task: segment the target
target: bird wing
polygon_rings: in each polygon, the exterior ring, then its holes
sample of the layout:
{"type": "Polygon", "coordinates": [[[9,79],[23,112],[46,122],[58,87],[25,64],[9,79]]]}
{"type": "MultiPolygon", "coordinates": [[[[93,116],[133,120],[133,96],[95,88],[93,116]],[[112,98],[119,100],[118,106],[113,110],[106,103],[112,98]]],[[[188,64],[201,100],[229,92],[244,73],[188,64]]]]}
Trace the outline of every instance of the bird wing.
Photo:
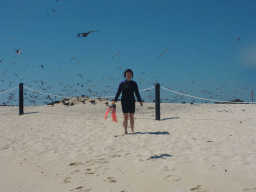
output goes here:
{"type": "Polygon", "coordinates": [[[92,32],[101,32],[99,31],[89,31],[88,34],[92,32]]]}

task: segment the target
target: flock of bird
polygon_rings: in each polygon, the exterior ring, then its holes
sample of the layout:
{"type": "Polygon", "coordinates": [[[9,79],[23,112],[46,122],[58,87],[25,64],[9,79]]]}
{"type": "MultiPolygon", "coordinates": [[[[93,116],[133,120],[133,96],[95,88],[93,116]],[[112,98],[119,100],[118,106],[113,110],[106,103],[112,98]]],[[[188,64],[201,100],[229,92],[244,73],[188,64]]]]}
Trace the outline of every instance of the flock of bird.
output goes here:
{"type": "MultiPolygon", "coordinates": [[[[39,92],[37,97],[33,94],[36,92],[32,92],[34,93],[25,99],[27,99],[31,102],[29,103],[36,103],[36,101],[34,100],[29,100],[33,98],[41,100],[44,99],[48,99],[52,100],[52,103],[54,103],[53,99],[50,98],[48,94],[48,96],[41,99],[39,97],[39,92]]],[[[78,37],[89,37],[87,36],[91,33],[102,32],[100,31],[91,31],[87,32],[78,33],[77,36],[78,37]]],[[[46,90],[50,89],[56,86],[51,86],[45,87],[47,88],[42,87],[45,83],[40,80],[38,81],[34,81],[37,83],[41,82],[42,86],[39,86],[41,89],[46,90]]],[[[176,96],[175,96],[173,100],[164,99],[162,100],[166,100],[170,102],[174,102],[177,101],[177,97],[178,98],[182,99],[183,97],[179,94],[176,96]]],[[[67,95],[69,95],[73,93],[73,91],[76,92],[80,92],[72,88],[75,84],[71,86],[69,85],[68,85],[64,87],[66,90],[61,90],[64,91],[70,91],[66,88],[70,87],[74,90],[67,95]]],[[[91,96],[99,95],[98,94],[97,92],[93,92],[93,94],[91,88],[96,86],[91,86],[86,91],[90,92],[91,96]]],[[[11,93],[9,97],[9,101],[5,103],[10,103],[10,102],[14,97],[14,95],[16,95],[11,93]]],[[[16,51],[15,53],[19,55],[21,54],[22,49],[12,49],[16,51]]],[[[144,96],[150,99],[153,99],[153,92],[152,92],[148,90],[152,94],[148,96],[144,96]]],[[[169,48],[167,48],[164,53],[159,56],[159,58],[160,58],[167,53],[168,49],[169,48]]],[[[120,55],[121,54],[119,51],[119,53],[111,57],[114,58],[120,55]]],[[[6,71],[1,75],[3,76],[7,74],[8,69],[6,69],[6,71]]],[[[53,9],[52,7],[53,12],[57,12],[59,10],[57,9],[53,9]]],[[[99,94],[107,93],[110,93],[105,90],[104,91],[99,94]]],[[[40,66],[43,70],[44,66],[43,65],[39,65],[38,68],[40,68],[40,66]]],[[[156,35],[157,38],[162,40],[164,38],[157,36],[156,35]]],[[[4,63],[4,59],[1,59],[0,63],[4,63]]],[[[241,36],[237,38],[237,41],[240,41],[241,36]]],[[[74,57],[70,60],[72,61],[76,59],[76,57],[74,57]]],[[[80,60],[76,63],[78,64],[83,61],[81,60],[80,60]]],[[[88,82],[85,83],[87,84],[92,82],[89,79],[88,82]]],[[[185,90],[181,90],[180,93],[184,93],[184,92],[187,88],[185,90]]],[[[83,79],[83,76],[81,75],[77,75],[80,77],[83,79]]],[[[140,83],[146,79],[142,79],[139,83],[140,83]]],[[[4,80],[0,80],[0,82],[4,82],[4,80]]],[[[82,85],[81,83],[81,87],[84,87],[83,83],[82,85]]],[[[14,61],[11,65],[15,64],[15,62],[14,61]]],[[[18,77],[19,78],[18,74],[14,74],[18,77]]],[[[62,82],[59,86],[63,85],[63,83],[62,82]]],[[[33,87],[30,85],[28,85],[28,87],[33,87]]],[[[21,80],[25,79],[26,78],[22,78],[21,80]]],[[[122,68],[120,67],[118,70],[119,70],[122,68]]],[[[79,83],[77,83],[78,87],[79,85],[79,83]]],[[[108,79],[112,79],[114,78],[110,78],[108,79]]],[[[211,93],[209,92],[209,94],[213,94],[211,93]]],[[[141,72],[144,73],[145,75],[145,72],[141,72]]],[[[148,83],[151,84],[152,86],[152,83],[148,83]]],[[[206,92],[208,91],[203,90],[206,92]]],[[[26,93],[23,94],[27,95],[26,93]]],[[[195,82],[193,81],[192,81],[193,83],[195,82]]],[[[12,84],[11,81],[10,84],[12,84]]],[[[172,42],[175,43],[177,42],[172,42]]],[[[116,79],[119,80],[121,79],[116,79]]],[[[110,86],[105,86],[108,87],[110,86]]],[[[111,90],[114,88],[110,89],[111,90]]],[[[26,89],[25,92],[27,91],[26,89]]],[[[13,100],[16,101],[18,100],[13,100]]]]}
{"type": "MultiPolygon", "coordinates": [[[[39,98],[39,94],[38,92],[38,96],[34,96],[35,91],[34,93],[33,91],[33,95],[29,95],[29,97],[24,98],[27,99],[31,102],[29,103],[36,103],[36,101],[34,100],[29,100],[32,98],[39,99],[37,100],[49,99],[52,101],[51,103],[47,102],[43,102],[46,103],[49,105],[52,105],[57,102],[52,100],[49,96],[48,94],[48,97],[39,98]]],[[[185,97],[180,94],[178,94],[171,100],[167,99],[163,99],[160,101],[168,100],[166,101],[171,102],[173,103],[178,101],[178,99],[182,99],[185,97]]],[[[85,91],[91,92],[90,93],[92,97],[98,95],[98,92],[95,92],[91,93],[92,91],[93,90],[89,89],[96,86],[94,86],[88,87],[90,88],[85,91]]],[[[100,32],[98,31],[90,31],[87,33],[79,33],[78,36],[86,37],[89,33],[94,32],[100,32]]],[[[151,101],[153,100],[153,92],[152,92],[148,90],[150,92],[151,92],[151,95],[145,96],[146,97],[151,101]]],[[[15,94],[10,94],[8,102],[7,102],[3,104],[9,103],[13,98],[15,94]]],[[[54,86],[49,86],[45,88],[41,86],[39,86],[41,89],[46,90],[51,89],[51,87],[56,87],[54,86]]],[[[21,50],[22,49],[13,49],[16,50],[16,54],[20,54],[21,50]]],[[[73,89],[73,87],[75,84],[71,85],[73,86],[68,85],[64,87],[65,89],[69,87],[73,89]]],[[[39,81],[35,81],[35,83],[38,83],[40,81],[43,86],[46,83],[40,80],[39,81]]],[[[168,50],[168,47],[165,52],[161,55],[160,54],[159,58],[165,54],[168,50]]],[[[184,93],[185,90],[187,90],[187,88],[185,89],[180,91],[180,93],[184,93]]],[[[104,91],[99,94],[106,93],[110,93],[105,90],[104,91]]],[[[116,57],[121,53],[119,52],[118,54],[113,56],[112,58],[116,57]]],[[[43,69],[45,67],[42,65],[37,66],[40,67],[43,69]]],[[[89,79],[86,83],[87,84],[92,82],[89,79]]],[[[74,92],[73,91],[69,93],[68,92],[68,96],[72,94],[74,92]]],[[[74,57],[70,60],[72,61],[76,59],[76,57],[74,57]]],[[[203,90],[202,93],[206,93],[207,91],[208,90],[203,90]]],[[[6,69],[6,72],[1,76],[4,76],[7,72],[8,69],[6,69]]],[[[83,80],[83,76],[79,74],[78,76],[80,76],[83,80]]],[[[142,79],[139,83],[140,83],[146,79],[142,79]]],[[[70,90],[60,90],[65,92],[70,90]]],[[[80,91],[74,90],[75,93],[79,92],[80,91]]],[[[67,105],[68,104],[63,101],[63,104],[67,105]]],[[[119,70],[122,68],[121,66],[117,69],[119,70]]],[[[64,85],[61,82],[59,86],[64,85]]],[[[81,83],[81,87],[84,87],[83,83],[82,85],[81,83]]],[[[1,63],[3,62],[3,58],[0,62],[1,63]]],[[[1,80],[0,82],[4,82],[4,80],[1,80]]],[[[30,85],[28,85],[28,87],[33,87],[30,85]]],[[[79,63],[83,60],[81,60],[77,63],[79,63]]],[[[19,77],[16,73],[15,75],[18,77],[19,77]]],[[[112,79],[113,81],[113,77],[108,79],[112,79]]],[[[152,82],[147,84],[151,84],[152,86],[152,82]]],[[[192,100],[192,102],[195,102],[195,100],[192,100]]],[[[26,78],[22,78],[21,80],[25,79],[26,78]]],[[[212,93],[209,92],[210,96],[212,93]]],[[[141,72],[144,74],[145,74],[145,72],[141,72]]],[[[76,84],[79,86],[79,83],[76,84]]],[[[211,98],[212,98],[212,96],[208,97],[211,98]]],[[[239,38],[240,38],[239,36],[238,40],[239,42],[239,38]]],[[[11,64],[11,65],[15,63],[15,62],[11,64]]],[[[239,90],[235,90],[235,92],[237,91],[239,90]]],[[[168,89],[172,90],[171,88],[168,89]]],[[[23,94],[27,95],[26,93],[23,94]]],[[[193,81],[192,81],[193,83],[195,82],[193,81]]],[[[12,84],[11,81],[10,84],[12,84]]],[[[119,80],[121,79],[116,79],[119,80]]],[[[105,86],[108,87],[110,86],[105,86]]],[[[110,89],[111,90],[114,88],[110,89]]],[[[25,92],[27,91],[26,89],[25,92]]],[[[225,92],[220,92],[223,93],[225,92]]],[[[56,95],[55,98],[56,100],[56,95]]],[[[18,100],[13,100],[16,101],[18,100]]]]}
{"type": "MultiPolygon", "coordinates": [[[[59,103],[59,101],[56,101],[57,97],[57,96],[50,97],[49,95],[46,97],[41,97],[40,99],[40,94],[34,90],[32,95],[27,94],[28,89],[24,90],[24,95],[27,96],[23,99],[27,99],[30,103],[35,103],[40,100],[43,100],[48,99],[52,101],[50,102],[42,102],[47,104],[48,105],[54,105],[55,103],[59,103]]],[[[99,93],[97,92],[93,92],[92,94],[92,90],[91,88],[95,87],[95,85],[91,85],[87,90],[84,91],[89,92],[90,92],[90,95],[82,95],[82,97],[85,97],[98,96],[99,99],[102,98],[101,94],[109,94],[113,93],[111,90],[115,89],[108,86],[104,86],[110,90],[109,91],[103,90],[103,91],[99,93]]],[[[173,99],[162,99],[160,100],[161,102],[166,101],[169,103],[174,103],[185,97],[181,95],[182,94],[186,92],[188,88],[183,89],[185,90],[180,90],[180,93],[173,97],[173,99]]],[[[71,88],[72,91],[68,93],[68,96],[73,94],[74,92],[76,93],[80,92],[73,88],[76,84],[79,88],[79,86],[84,87],[84,85],[79,83],[71,85],[66,85],[63,90],[60,91],[66,92],[71,91],[67,88],[71,88]]],[[[47,82],[44,82],[40,80],[39,81],[35,81],[35,83],[40,83],[40,88],[44,90],[48,90],[57,86],[53,86],[41,87],[47,84],[47,82]]],[[[144,96],[144,97],[149,99],[151,101],[155,102],[154,97],[155,92],[151,90],[147,90],[145,91],[150,93],[149,94],[144,96]]],[[[2,104],[6,105],[12,102],[12,100],[14,101],[18,101],[18,99],[14,100],[12,99],[15,97],[15,93],[10,93],[8,100],[9,101],[2,104]]],[[[209,98],[213,98],[213,93],[207,90],[202,90],[201,92],[209,98]]],[[[61,101],[64,105],[73,105],[71,102],[71,104],[64,102],[69,100],[70,99],[65,99],[61,101]]],[[[58,87],[65,85],[61,81],[58,87]]],[[[91,82],[93,81],[87,80],[86,84],[93,83],[91,82]]],[[[221,88],[215,88],[220,90],[225,86],[221,86],[221,88]]],[[[28,87],[32,87],[31,85],[27,85],[23,84],[28,87]]],[[[196,102],[194,101],[196,100],[192,99],[191,103],[196,102]]],[[[172,88],[168,87],[166,87],[170,90],[172,90],[172,88]]],[[[223,91],[224,92],[219,92],[222,94],[226,93],[223,91]]],[[[0,82],[4,82],[4,80],[1,80],[0,82]]],[[[114,79],[112,78],[108,78],[112,80],[114,79]]],[[[248,90],[248,87],[244,88],[248,90]]],[[[240,90],[238,90],[233,91],[236,92],[240,90]]],[[[59,94],[57,95],[61,96],[63,95],[59,94]]],[[[83,102],[85,105],[85,100],[83,102]]],[[[115,80],[119,80],[121,79],[117,79],[115,80]]],[[[153,84],[155,85],[157,82],[153,84]]],[[[6,90],[2,90],[3,92],[6,90]]],[[[215,95],[216,97],[219,95],[215,95]]],[[[12,84],[11,81],[10,84],[12,84]]],[[[108,103],[105,104],[108,105],[108,103]]],[[[188,91],[191,92],[193,91],[188,91]]]]}
{"type": "MultiPolygon", "coordinates": [[[[36,103],[36,100],[32,100],[34,99],[32,98],[40,100],[48,99],[52,101],[53,102],[42,102],[47,104],[48,105],[55,105],[53,104],[60,102],[58,101],[54,101],[48,94],[48,97],[44,97],[40,98],[39,97],[39,93],[34,91],[32,95],[28,95],[29,96],[24,98],[24,99],[28,99],[30,103],[36,103]],[[38,95],[34,95],[36,92],[38,95]]],[[[112,92],[111,91],[115,88],[110,89],[110,91],[111,92],[106,92],[108,91],[104,90],[100,93],[96,92],[92,92],[91,88],[96,86],[90,86],[86,91],[90,92],[91,96],[96,96],[99,94],[109,93],[114,93],[112,92]]],[[[183,99],[185,97],[180,94],[177,94],[172,100],[166,99],[161,99],[161,102],[165,100],[170,103],[174,103],[178,101],[179,99],[183,99]]],[[[70,87],[73,91],[68,93],[68,96],[73,94],[73,92],[80,92],[72,88],[75,84],[71,85],[73,86],[67,85],[66,85],[64,90],[60,90],[65,92],[70,91],[66,88],[70,87]]],[[[42,87],[46,82],[39,80],[40,81],[35,81],[35,83],[40,83],[42,86],[39,86],[41,89],[46,90],[50,89],[56,86],[51,86],[45,87],[47,88],[42,87]]],[[[146,96],[145,97],[154,102],[153,97],[154,99],[154,94],[152,91],[148,90],[147,91],[151,93],[150,95],[146,96]]],[[[2,104],[7,105],[11,100],[15,101],[19,100],[13,100],[15,93],[13,94],[11,93],[8,98],[8,102],[2,104]]],[[[65,105],[72,105],[72,102],[71,104],[67,103],[64,102],[70,100],[68,99],[61,101],[65,105]]],[[[212,93],[205,90],[203,90],[202,93],[206,93],[208,92],[209,95],[212,95],[212,93]]],[[[184,89],[179,92],[184,94],[187,89],[188,88],[184,89]]],[[[16,54],[20,54],[21,50],[22,49],[17,50],[16,48],[16,54]]],[[[93,83],[89,80],[87,80],[86,84],[91,83],[93,83]]],[[[43,64],[38,66],[39,67],[44,68],[43,64]]],[[[74,57],[70,60],[72,61],[77,58],[74,57]]],[[[119,55],[120,51],[117,55],[113,56],[113,58],[119,55]]],[[[80,76],[83,80],[83,76],[79,74],[78,76],[80,76]]],[[[167,48],[163,55],[167,52],[168,48],[167,48]]],[[[146,79],[142,79],[139,83],[140,83],[146,79]]],[[[7,69],[6,71],[3,75],[7,74],[7,69]]],[[[61,82],[59,86],[64,85],[61,82]]],[[[24,95],[27,95],[26,91],[27,91],[26,89],[24,95]]],[[[191,103],[195,102],[194,98],[191,103]]],[[[4,80],[0,80],[0,82],[4,82],[4,80]]],[[[83,83],[80,87],[84,87],[83,83]]],[[[25,81],[25,78],[20,79],[25,81]]],[[[9,86],[11,86],[12,82],[11,81],[9,86]]],[[[4,62],[2,58],[1,63],[4,62]]],[[[118,70],[121,70],[121,65],[120,67],[118,70]]],[[[33,87],[30,85],[28,85],[28,87],[33,87]]],[[[84,95],[88,98],[90,96],[84,95]]],[[[19,77],[16,73],[15,76],[19,77]]],[[[145,71],[141,73],[145,74],[145,71]]],[[[114,79],[112,78],[108,78],[112,80],[114,79]]],[[[77,83],[78,87],[80,84],[78,83],[77,83]]],[[[147,83],[151,85],[153,84],[151,83],[147,83]]],[[[235,90],[236,93],[239,90],[235,90]]],[[[212,99],[212,96],[208,97],[212,99]]],[[[171,91],[172,89],[168,87],[171,91]]],[[[87,35],[91,32],[88,32],[87,35]]],[[[119,80],[121,79],[117,79],[115,80],[119,80]]],[[[57,98],[55,95],[55,99],[57,98]]],[[[85,104],[84,102],[85,100],[82,102],[85,104]]],[[[91,103],[93,104],[93,100],[91,103]]],[[[60,94],[57,95],[61,96],[60,94]]],[[[108,103],[105,104],[108,105],[108,103]]],[[[105,86],[108,87],[110,86],[105,86]]],[[[4,91],[6,90],[1,90],[4,91]]],[[[225,92],[220,92],[223,93],[225,92]]]]}

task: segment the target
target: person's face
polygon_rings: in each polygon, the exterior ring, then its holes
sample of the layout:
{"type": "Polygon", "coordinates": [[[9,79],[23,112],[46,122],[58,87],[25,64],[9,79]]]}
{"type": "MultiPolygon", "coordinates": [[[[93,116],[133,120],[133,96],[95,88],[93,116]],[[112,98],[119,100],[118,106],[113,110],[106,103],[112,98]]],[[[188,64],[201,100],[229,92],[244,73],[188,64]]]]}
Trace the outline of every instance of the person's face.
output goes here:
{"type": "Polygon", "coordinates": [[[126,76],[127,80],[131,80],[132,76],[132,73],[128,71],[127,73],[126,71],[126,76]]]}

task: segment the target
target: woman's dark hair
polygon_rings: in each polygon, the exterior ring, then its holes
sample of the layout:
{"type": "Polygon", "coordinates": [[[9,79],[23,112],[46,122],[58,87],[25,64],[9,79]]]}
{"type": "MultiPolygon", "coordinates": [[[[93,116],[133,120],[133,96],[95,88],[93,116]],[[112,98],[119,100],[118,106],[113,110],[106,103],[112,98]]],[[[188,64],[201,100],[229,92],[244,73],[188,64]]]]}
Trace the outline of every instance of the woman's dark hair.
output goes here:
{"type": "Polygon", "coordinates": [[[126,78],[126,72],[131,72],[132,74],[132,79],[133,77],[133,73],[131,69],[127,69],[124,73],[124,78],[126,78]]]}

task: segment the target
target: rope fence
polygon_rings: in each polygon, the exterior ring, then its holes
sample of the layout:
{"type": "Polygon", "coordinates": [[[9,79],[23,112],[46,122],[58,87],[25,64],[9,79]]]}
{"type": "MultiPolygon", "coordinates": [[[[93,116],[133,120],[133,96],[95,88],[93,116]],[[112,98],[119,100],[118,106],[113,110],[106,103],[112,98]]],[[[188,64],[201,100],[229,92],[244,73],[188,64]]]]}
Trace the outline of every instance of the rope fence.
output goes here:
{"type": "MultiPolygon", "coordinates": [[[[13,88],[4,92],[0,93],[0,95],[4,93],[8,92],[15,89],[19,87],[19,115],[23,115],[24,113],[23,108],[24,110],[23,97],[23,86],[28,89],[34,92],[37,92],[42,94],[51,95],[56,97],[69,98],[73,98],[64,96],[56,95],[48,93],[41,92],[30,88],[23,85],[23,83],[20,83],[19,86],[13,88]]],[[[160,84],[156,82],[155,87],[148,88],[140,91],[139,92],[149,91],[148,90],[155,88],[155,100],[152,102],[155,102],[155,114],[156,120],[160,120],[160,84]]],[[[197,99],[205,100],[209,101],[213,101],[222,103],[233,104],[238,104],[236,103],[243,104],[256,104],[256,102],[243,102],[229,101],[211,100],[213,99],[202,98],[174,91],[170,89],[164,88],[166,87],[161,87],[161,88],[174,93],[185,96],[197,99]]],[[[116,97],[114,96],[108,96],[104,97],[89,97],[92,98],[103,98],[116,97]]],[[[191,104],[193,104],[192,102],[191,104]]]]}
{"type": "MultiPolygon", "coordinates": [[[[167,89],[163,87],[160,88],[162,88],[169,91],[179,94],[190,97],[194,98],[199,99],[210,101],[224,102],[229,103],[233,103],[229,101],[224,101],[214,100],[202,98],[189,95],[180,93],[179,92],[173,91],[169,89],[167,89]]],[[[239,102],[239,103],[243,104],[242,103],[246,104],[253,103],[251,104],[255,103],[256,103],[256,102],[239,102]]]]}

